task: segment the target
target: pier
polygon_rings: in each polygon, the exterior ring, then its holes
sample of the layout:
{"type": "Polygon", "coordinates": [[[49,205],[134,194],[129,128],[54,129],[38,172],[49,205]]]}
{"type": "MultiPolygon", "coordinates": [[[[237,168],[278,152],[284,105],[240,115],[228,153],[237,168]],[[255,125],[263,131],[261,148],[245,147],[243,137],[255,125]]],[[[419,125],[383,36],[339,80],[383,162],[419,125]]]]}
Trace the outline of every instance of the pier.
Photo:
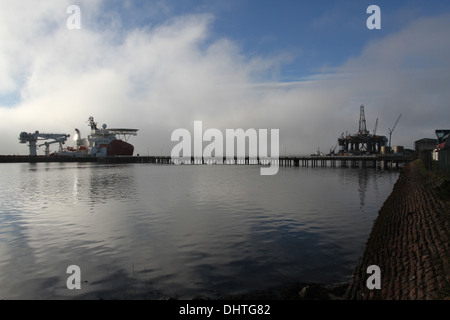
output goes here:
{"type": "Polygon", "coordinates": [[[282,156],[278,158],[252,158],[248,157],[242,158],[235,157],[230,159],[225,157],[220,161],[216,158],[173,158],[169,156],[125,156],[103,157],[83,157],[45,156],[0,156],[0,163],[25,162],[33,163],[46,162],[86,162],[109,163],[148,163],[170,165],[168,164],[183,165],[211,165],[215,164],[238,165],[268,165],[272,163],[281,167],[323,167],[380,168],[384,169],[397,168],[417,158],[410,155],[392,155],[348,156],[335,156],[282,156]]]}
{"type": "MultiPolygon", "coordinates": [[[[251,158],[247,157],[243,158],[234,157],[234,159],[224,158],[220,164],[251,165],[269,165],[270,163],[277,164],[282,167],[340,167],[363,168],[367,167],[376,168],[397,168],[415,159],[415,156],[391,155],[379,155],[375,156],[370,156],[284,156],[275,159],[269,158],[251,158]]],[[[173,159],[170,157],[138,157],[141,161],[137,162],[145,162],[167,164],[218,164],[217,159],[211,158],[206,159],[202,158],[196,158],[192,157],[186,161],[186,159],[173,159]]],[[[107,162],[110,160],[114,161],[119,159],[103,159],[107,162]]]]}

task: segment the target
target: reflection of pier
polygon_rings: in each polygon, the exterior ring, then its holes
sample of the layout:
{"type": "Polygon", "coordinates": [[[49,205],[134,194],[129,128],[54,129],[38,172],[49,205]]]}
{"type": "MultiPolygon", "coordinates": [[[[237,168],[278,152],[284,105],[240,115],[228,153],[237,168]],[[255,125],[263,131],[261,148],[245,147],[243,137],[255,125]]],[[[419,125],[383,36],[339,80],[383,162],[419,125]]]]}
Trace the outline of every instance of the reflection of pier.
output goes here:
{"type": "MultiPolygon", "coordinates": [[[[366,167],[379,168],[398,168],[400,165],[405,164],[415,159],[415,157],[394,155],[373,155],[369,156],[283,156],[275,159],[265,158],[248,158],[250,157],[241,158],[235,157],[231,159],[224,157],[222,163],[225,164],[250,165],[267,165],[271,164],[288,167],[290,166],[303,167],[343,167],[362,168],[366,167]]],[[[167,164],[215,164],[219,162],[214,158],[185,158],[173,159],[169,156],[124,156],[97,158],[92,157],[80,158],[53,156],[46,157],[42,156],[0,156],[0,162],[88,162],[111,163],[144,163],[167,164]]]]}

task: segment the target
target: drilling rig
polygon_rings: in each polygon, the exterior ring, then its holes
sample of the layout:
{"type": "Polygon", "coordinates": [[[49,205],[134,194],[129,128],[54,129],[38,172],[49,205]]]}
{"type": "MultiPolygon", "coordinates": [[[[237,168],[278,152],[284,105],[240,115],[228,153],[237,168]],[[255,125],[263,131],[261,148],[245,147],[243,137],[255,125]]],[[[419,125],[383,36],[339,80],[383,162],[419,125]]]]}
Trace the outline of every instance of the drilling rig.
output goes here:
{"type": "Polygon", "coordinates": [[[340,155],[347,154],[353,154],[357,155],[370,154],[377,154],[381,152],[381,147],[386,146],[388,142],[388,140],[386,136],[377,135],[376,132],[378,123],[378,119],[377,119],[373,133],[374,134],[370,134],[367,128],[365,116],[364,105],[360,105],[360,109],[359,128],[357,133],[352,135],[348,134],[347,133],[344,137],[343,133],[338,139],[339,148],[338,151],[340,155]]]}

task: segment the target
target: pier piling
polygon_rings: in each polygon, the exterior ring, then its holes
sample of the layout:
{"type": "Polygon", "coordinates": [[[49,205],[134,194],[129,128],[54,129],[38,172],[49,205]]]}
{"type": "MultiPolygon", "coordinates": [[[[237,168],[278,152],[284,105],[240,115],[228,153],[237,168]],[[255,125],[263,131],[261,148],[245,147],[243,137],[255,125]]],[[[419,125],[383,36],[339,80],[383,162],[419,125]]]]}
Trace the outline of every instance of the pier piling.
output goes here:
{"type": "Polygon", "coordinates": [[[320,167],[340,167],[363,168],[369,167],[385,169],[398,169],[400,165],[403,165],[415,159],[415,156],[380,155],[375,156],[302,156],[280,157],[276,159],[270,158],[251,158],[247,157],[243,158],[238,157],[230,158],[209,158],[187,157],[173,158],[169,156],[133,156],[95,157],[87,157],[83,158],[73,157],[51,156],[0,156],[0,163],[13,162],[87,162],[112,163],[147,163],[162,164],[166,165],[171,164],[193,164],[197,165],[204,164],[224,164],[247,165],[269,165],[272,163],[284,167],[320,167]]]}

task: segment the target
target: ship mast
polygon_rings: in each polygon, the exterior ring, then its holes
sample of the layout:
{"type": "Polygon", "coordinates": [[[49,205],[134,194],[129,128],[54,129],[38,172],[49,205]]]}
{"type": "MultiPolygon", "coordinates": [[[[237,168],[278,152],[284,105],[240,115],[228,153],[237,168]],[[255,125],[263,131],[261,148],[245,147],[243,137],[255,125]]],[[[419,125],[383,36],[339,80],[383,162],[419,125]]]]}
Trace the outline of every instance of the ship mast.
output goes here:
{"type": "Polygon", "coordinates": [[[93,130],[97,130],[97,124],[98,123],[94,122],[94,119],[91,115],[88,120],[88,125],[90,125],[92,131],[93,130]]]}

